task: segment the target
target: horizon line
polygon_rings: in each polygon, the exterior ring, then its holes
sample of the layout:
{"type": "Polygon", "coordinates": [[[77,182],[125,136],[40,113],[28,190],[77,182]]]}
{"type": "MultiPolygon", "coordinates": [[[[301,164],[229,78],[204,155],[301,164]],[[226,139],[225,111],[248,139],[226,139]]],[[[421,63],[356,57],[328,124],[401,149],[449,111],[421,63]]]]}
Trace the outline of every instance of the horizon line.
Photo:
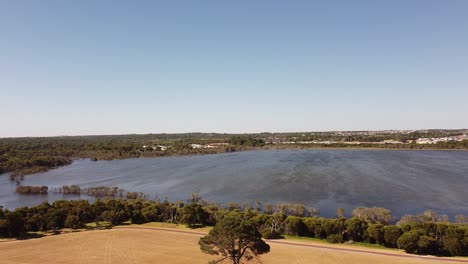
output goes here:
{"type": "Polygon", "coordinates": [[[321,130],[299,131],[273,131],[251,132],[202,132],[198,131],[184,132],[161,132],[137,133],[109,134],[70,134],[58,135],[36,136],[0,136],[0,139],[27,138],[49,138],[72,137],[81,137],[104,136],[116,136],[139,135],[173,135],[196,134],[209,134],[232,135],[240,135],[263,134],[283,134],[292,133],[296,134],[303,133],[322,133],[345,132],[373,132],[396,131],[410,131],[408,132],[423,131],[446,130],[453,131],[462,130],[466,130],[465,133],[468,131],[468,128],[421,128],[419,129],[384,129],[350,130],[321,130]]]}

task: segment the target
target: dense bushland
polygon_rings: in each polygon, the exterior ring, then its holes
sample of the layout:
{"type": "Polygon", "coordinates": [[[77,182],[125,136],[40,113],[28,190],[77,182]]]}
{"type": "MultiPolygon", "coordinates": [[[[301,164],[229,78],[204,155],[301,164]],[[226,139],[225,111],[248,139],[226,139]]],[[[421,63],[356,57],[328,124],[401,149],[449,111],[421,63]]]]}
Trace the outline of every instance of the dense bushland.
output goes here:
{"type": "Polygon", "coordinates": [[[234,151],[236,147],[228,149],[224,147],[217,149],[193,149],[188,143],[202,143],[224,141],[228,141],[220,136],[214,139],[206,138],[198,135],[185,134],[181,135],[133,135],[111,136],[87,136],[65,137],[35,138],[0,138],[0,174],[7,172],[12,172],[11,177],[12,180],[20,180],[22,175],[46,171],[49,169],[70,164],[73,159],[86,158],[97,160],[124,159],[138,157],[153,157],[177,155],[185,155],[211,153],[216,153],[230,151],[234,151]],[[158,146],[162,144],[170,146],[165,152],[158,146]],[[143,148],[146,145],[154,147],[143,148]]]}
{"type": "MultiPolygon", "coordinates": [[[[208,225],[213,226],[229,212],[234,211],[242,211],[256,227],[264,238],[280,238],[284,235],[303,236],[326,240],[331,243],[362,242],[377,244],[387,247],[404,249],[407,253],[422,254],[429,254],[445,256],[468,256],[468,216],[457,216],[456,223],[448,222],[448,217],[439,215],[432,211],[427,211],[420,215],[414,216],[406,216],[396,223],[389,211],[383,208],[356,208],[349,219],[343,216],[335,218],[325,218],[317,216],[318,210],[298,204],[263,205],[259,202],[254,206],[232,203],[223,206],[218,204],[208,203],[195,194],[191,199],[186,202],[153,201],[138,199],[114,199],[98,200],[92,204],[85,200],[65,201],[57,201],[51,204],[45,203],[32,207],[24,207],[11,211],[4,209],[0,209],[0,237],[20,237],[25,235],[29,232],[83,227],[86,223],[106,221],[114,225],[118,225],[128,221],[138,224],[149,222],[166,222],[186,224],[190,227],[194,227],[208,225]]],[[[131,193],[132,197],[140,195],[131,193]]],[[[342,210],[338,210],[339,214],[343,214],[342,210]]]]}

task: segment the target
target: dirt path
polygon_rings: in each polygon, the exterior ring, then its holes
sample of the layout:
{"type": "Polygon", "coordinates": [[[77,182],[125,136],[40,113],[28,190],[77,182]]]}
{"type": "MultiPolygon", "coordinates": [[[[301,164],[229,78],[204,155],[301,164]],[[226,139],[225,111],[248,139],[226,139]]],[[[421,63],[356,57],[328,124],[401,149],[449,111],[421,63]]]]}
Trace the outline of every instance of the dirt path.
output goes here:
{"type": "MultiPolygon", "coordinates": [[[[456,259],[431,256],[426,256],[414,255],[402,253],[398,254],[398,253],[385,252],[378,250],[369,250],[361,249],[343,248],[334,246],[318,245],[319,244],[293,242],[281,240],[268,240],[267,239],[268,243],[285,245],[294,246],[314,248],[336,251],[369,254],[386,256],[404,258],[408,258],[430,260],[434,260],[442,262],[468,263],[468,259],[456,259]]],[[[193,235],[202,236],[206,235],[207,233],[193,231],[172,229],[168,228],[149,227],[131,226],[117,226],[116,229],[135,229],[152,230],[159,231],[170,232],[193,235]]]]}

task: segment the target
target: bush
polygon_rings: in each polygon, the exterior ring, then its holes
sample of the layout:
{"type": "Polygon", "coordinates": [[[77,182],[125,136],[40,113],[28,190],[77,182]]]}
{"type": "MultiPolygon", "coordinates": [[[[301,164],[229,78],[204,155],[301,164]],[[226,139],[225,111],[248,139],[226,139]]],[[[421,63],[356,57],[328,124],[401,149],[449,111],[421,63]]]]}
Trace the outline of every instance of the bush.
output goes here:
{"type": "Polygon", "coordinates": [[[182,209],[181,223],[187,224],[190,227],[194,227],[192,226],[199,225],[204,226],[206,222],[206,220],[208,216],[207,214],[201,205],[196,203],[192,203],[187,205],[182,209]]]}
{"type": "Polygon", "coordinates": [[[65,221],[64,225],[65,227],[74,229],[78,228],[82,226],[80,222],[79,217],[75,215],[68,215],[65,221]]]}
{"type": "Polygon", "coordinates": [[[432,254],[435,252],[437,252],[437,241],[436,239],[426,235],[421,235],[417,243],[418,247],[417,252],[418,250],[418,254],[432,254]]]}
{"type": "Polygon", "coordinates": [[[462,245],[460,240],[457,236],[452,234],[448,234],[442,238],[442,245],[444,250],[447,251],[448,254],[452,256],[461,255],[461,254],[463,250],[462,245]]]}
{"type": "Polygon", "coordinates": [[[381,224],[369,224],[368,228],[367,229],[367,233],[369,238],[369,242],[373,243],[382,244],[384,243],[384,226],[381,224]]]}
{"type": "Polygon", "coordinates": [[[289,235],[300,236],[304,235],[306,232],[306,227],[301,218],[296,216],[288,216],[285,221],[285,233],[289,235]]]}
{"type": "Polygon", "coordinates": [[[387,247],[391,247],[393,248],[397,247],[397,241],[398,239],[402,234],[403,233],[400,227],[391,225],[389,226],[385,226],[384,229],[384,236],[385,244],[387,247]]]}
{"type": "Polygon", "coordinates": [[[345,221],[346,229],[346,233],[348,237],[348,239],[351,239],[358,242],[363,240],[365,234],[368,227],[368,223],[358,218],[354,217],[349,219],[345,221]]]}
{"type": "Polygon", "coordinates": [[[46,186],[19,186],[16,188],[16,192],[22,194],[47,194],[48,190],[48,187],[46,186]]]}
{"type": "Polygon", "coordinates": [[[327,236],[337,234],[341,234],[345,233],[346,228],[345,224],[346,220],[345,218],[341,218],[339,219],[322,219],[322,226],[327,236]]]}
{"type": "Polygon", "coordinates": [[[418,251],[418,243],[420,236],[419,232],[415,230],[414,230],[403,233],[399,238],[398,237],[397,244],[398,248],[405,250],[405,252],[410,253],[417,253],[418,251]]]}
{"type": "Polygon", "coordinates": [[[262,238],[269,239],[279,239],[283,238],[280,233],[276,231],[272,231],[271,229],[267,228],[261,231],[262,238]]]}
{"type": "Polygon", "coordinates": [[[64,185],[62,188],[63,195],[64,194],[81,194],[81,188],[79,186],[75,185],[69,185],[71,186],[64,185]]]}
{"type": "Polygon", "coordinates": [[[329,243],[343,243],[344,241],[344,240],[341,234],[331,234],[333,235],[329,235],[326,239],[329,243]]]}

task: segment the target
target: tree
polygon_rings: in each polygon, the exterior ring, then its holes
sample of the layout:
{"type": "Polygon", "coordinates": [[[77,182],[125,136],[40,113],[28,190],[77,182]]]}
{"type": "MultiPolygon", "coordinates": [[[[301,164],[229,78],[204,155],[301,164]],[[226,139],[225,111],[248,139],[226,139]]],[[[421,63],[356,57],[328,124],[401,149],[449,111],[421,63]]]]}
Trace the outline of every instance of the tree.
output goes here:
{"type": "Polygon", "coordinates": [[[420,217],[425,222],[448,222],[449,220],[447,215],[440,215],[436,212],[432,210],[425,210],[420,217]]]}
{"type": "Polygon", "coordinates": [[[344,208],[341,208],[341,207],[337,209],[336,214],[338,218],[340,218],[344,217],[345,212],[344,208]]]}
{"type": "Polygon", "coordinates": [[[397,241],[400,236],[401,236],[402,232],[401,228],[397,226],[391,225],[387,226],[384,226],[384,235],[385,245],[389,247],[393,247],[393,248],[397,247],[397,241]]]}
{"type": "Polygon", "coordinates": [[[461,241],[463,238],[463,233],[459,232],[460,231],[453,228],[451,228],[447,230],[447,234],[442,238],[442,243],[443,249],[447,251],[451,256],[461,255],[461,254],[463,250],[461,241]]]}
{"type": "Polygon", "coordinates": [[[342,218],[338,219],[322,219],[322,226],[327,236],[338,234],[342,236],[345,234],[346,227],[345,225],[346,219],[342,218]]]}
{"type": "Polygon", "coordinates": [[[286,217],[283,213],[279,213],[279,212],[274,214],[270,217],[269,218],[266,223],[269,227],[269,230],[270,238],[279,238],[281,233],[283,230],[284,226],[284,222],[286,218],[286,217]]]}
{"type": "Polygon", "coordinates": [[[196,203],[192,203],[187,205],[183,208],[182,213],[181,222],[186,224],[189,226],[187,227],[192,227],[196,225],[201,225],[201,226],[205,225],[207,217],[207,213],[203,210],[203,207],[199,204],[196,203]]]}
{"type": "Polygon", "coordinates": [[[217,263],[227,259],[231,260],[235,264],[241,264],[249,261],[261,254],[268,253],[270,250],[270,246],[261,239],[261,235],[250,219],[246,219],[243,213],[237,212],[231,212],[218,222],[209,233],[208,235],[201,238],[199,242],[200,248],[202,252],[212,255],[220,255],[222,258],[214,262],[217,263]]]}
{"type": "Polygon", "coordinates": [[[362,241],[368,227],[368,223],[358,218],[354,217],[353,218],[347,219],[345,223],[346,227],[346,232],[348,236],[348,239],[350,239],[357,242],[362,241]]]}
{"type": "Polygon", "coordinates": [[[468,224],[468,216],[462,215],[458,215],[456,216],[455,217],[455,222],[459,224],[468,224]]]}
{"type": "Polygon", "coordinates": [[[369,223],[388,224],[393,221],[393,216],[391,215],[391,211],[385,208],[379,207],[360,207],[353,210],[352,215],[354,217],[355,217],[359,218],[369,223]]]}
{"type": "Polygon", "coordinates": [[[420,237],[420,233],[416,230],[411,230],[413,231],[406,232],[398,238],[397,242],[398,248],[405,250],[405,252],[410,253],[417,253],[418,249],[418,242],[420,237]]]}
{"type": "Polygon", "coordinates": [[[425,235],[421,235],[417,243],[418,247],[418,254],[432,254],[437,252],[437,241],[435,238],[425,235]]]}
{"type": "Polygon", "coordinates": [[[16,212],[6,212],[5,215],[5,222],[0,224],[0,229],[6,229],[6,235],[10,237],[16,237],[22,235],[25,231],[25,222],[23,218],[20,214],[15,211],[16,212]]]}
{"type": "Polygon", "coordinates": [[[65,221],[64,225],[65,227],[75,229],[80,227],[81,225],[80,220],[79,222],[79,217],[75,215],[68,215],[65,221]]]}
{"type": "Polygon", "coordinates": [[[371,243],[383,244],[384,240],[384,226],[381,224],[369,224],[368,228],[367,229],[368,235],[371,243]]]}
{"type": "Polygon", "coordinates": [[[288,216],[285,221],[285,232],[287,235],[302,236],[305,234],[307,229],[303,222],[301,218],[296,216],[288,216]]]}
{"type": "Polygon", "coordinates": [[[403,215],[400,220],[397,224],[401,226],[405,225],[409,225],[415,223],[422,223],[423,221],[420,217],[420,216],[411,215],[409,214],[405,214],[407,215],[403,215]]]}

